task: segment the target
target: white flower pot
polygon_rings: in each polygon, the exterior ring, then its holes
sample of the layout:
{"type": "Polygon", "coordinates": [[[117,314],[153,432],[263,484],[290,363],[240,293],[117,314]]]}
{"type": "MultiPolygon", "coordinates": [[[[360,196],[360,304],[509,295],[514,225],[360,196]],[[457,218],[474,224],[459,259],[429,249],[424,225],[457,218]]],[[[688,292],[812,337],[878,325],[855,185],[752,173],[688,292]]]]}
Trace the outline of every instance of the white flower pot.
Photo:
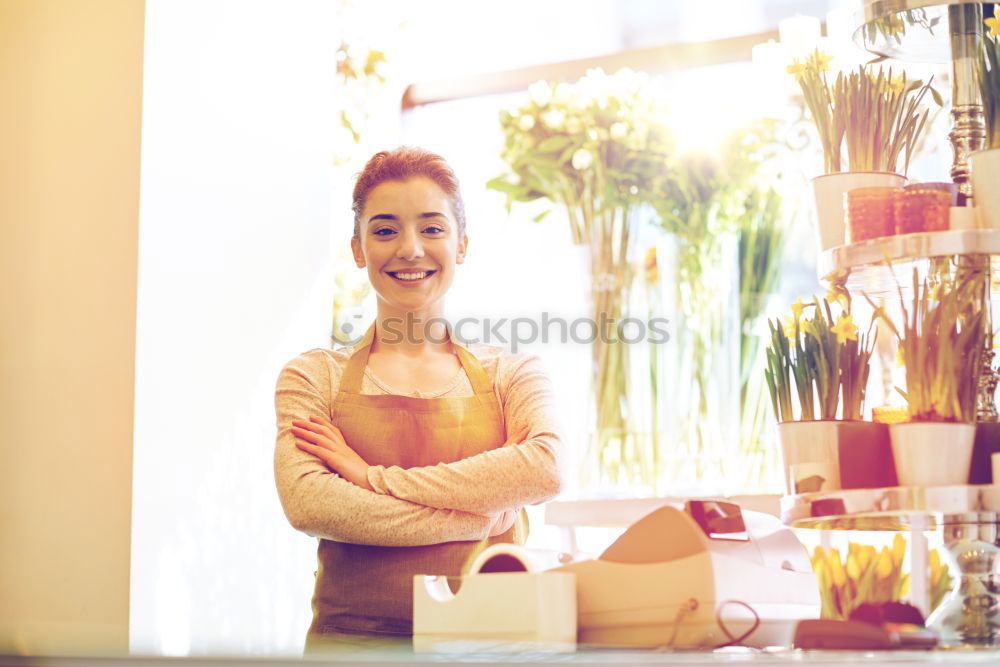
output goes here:
{"type": "Polygon", "coordinates": [[[814,491],[826,491],[840,489],[838,430],[839,421],[833,420],[816,420],[814,421],[793,421],[778,423],[778,429],[787,494],[795,494],[803,479],[814,474],[822,477],[818,488],[810,489],[814,491]]]}
{"type": "Polygon", "coordinates": [[[846,221],[844,197],[847,192],[854,189],[864,187],[902,187],[907,180],[903,175],[887,172],[841,172],[818,176],[812,180],[818,229],[818,238],[821,251],[846,244],[846,221]]]}
{"type": "Polygon", "coordinates": [[[923,422],[909,422],[890,425],[890,438],[898,481],[901,486],[934,486],[963,485],[968,482],[976,430],[975,424],[967,423],[923,422]]]}
{"type": "Polygon", "coordinates": [[[972,153],[969,158],[975,205],[977,227],[985,229],[1000,229],[1000,167],[1000,148],[995,148],[972,153]]]}

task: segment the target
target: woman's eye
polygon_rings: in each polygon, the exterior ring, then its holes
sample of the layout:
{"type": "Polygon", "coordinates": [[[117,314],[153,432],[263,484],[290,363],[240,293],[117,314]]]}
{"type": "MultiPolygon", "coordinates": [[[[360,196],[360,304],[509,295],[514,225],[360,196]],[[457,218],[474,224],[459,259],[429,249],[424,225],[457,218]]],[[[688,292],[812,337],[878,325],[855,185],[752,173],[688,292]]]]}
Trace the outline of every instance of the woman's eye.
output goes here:
{"type": "Polygon", "coordinates": [[[385,236],[396,232],[392,228],[382,228],[374,232],[374,235],[385,236]]]}
{"type": "Polygon", "coordinates": [[[444,232],[444,229],[440,227],[436,226],[430,226],[423,231],[431,233],[437,233],[444,232]]]}

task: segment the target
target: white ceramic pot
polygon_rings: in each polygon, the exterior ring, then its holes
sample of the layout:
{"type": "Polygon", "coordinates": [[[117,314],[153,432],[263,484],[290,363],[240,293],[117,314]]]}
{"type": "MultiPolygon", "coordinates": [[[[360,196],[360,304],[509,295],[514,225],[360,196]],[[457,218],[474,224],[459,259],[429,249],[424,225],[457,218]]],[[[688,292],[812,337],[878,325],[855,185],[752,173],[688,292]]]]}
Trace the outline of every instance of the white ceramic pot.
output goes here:
{"type": "Polygon", "coordinates": [[[902,187],[906,182],[906,178],[898,174],[887,172],[841,172],[818,176],[812,180],[818,229],[818,238],[821,251],[846,244],[845,194],[851,190],[864,187],[902,187]]]}
{"type": "Polygon", "coordinates": [[[968,482],[976,429],[975,423],[921,422],[890,424],[890,438],[898,481],[901,486],[933,486],[964,485],[968,482]]]}
{"type": "Polygon", "coordinates": [[[1000,229],[1000,167],[1000,147],[976,152],[970,154],[969,159],[975,206],[977,227],[987,229],[1000,229]]]}
{"type": "Polygon", "coordinates": [[[804,480],[815,475],[823,478],[807,484],[802,490],[817,491],[827,491],[840,489],[838,430],[840,422],[836,420],[817,420],[813,421],[793,421],[778,423],[778,429],[787,494],[799,493],[804,480]]]}

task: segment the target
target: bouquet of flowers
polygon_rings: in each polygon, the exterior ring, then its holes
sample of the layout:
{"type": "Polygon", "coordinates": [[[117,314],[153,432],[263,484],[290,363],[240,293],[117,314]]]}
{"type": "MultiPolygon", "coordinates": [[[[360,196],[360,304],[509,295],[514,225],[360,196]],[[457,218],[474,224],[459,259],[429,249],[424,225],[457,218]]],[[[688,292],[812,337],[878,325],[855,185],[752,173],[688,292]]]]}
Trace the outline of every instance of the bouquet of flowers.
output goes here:
{"type": "MultiPolygon", "coordinates": [[[[530,86],[526,101],[515,109],[501,112],[500,120],[505,139],[502,155],[509,172],[490,180],[486,186],[505,194],[508,210],[512,203],[544,199],[567,211],[573,242],[589,248],[592,314],[595,322],[605,318],[618,323],[628,317],[627,307],[634,272],[628,255],[635,237],[633,209],[666,189],[662,183],[671,173],[667,165],[674,146],[673,136],[660,121],[663,110],[651,92],[647,76],[624,69],[611,76],[598,69],[590,71],[575,84],[540,81],[530,86]]],[[[591,456],[613,483],[621,478],[638,479],[647,484],[653,481],[652,454],[636,446],[627,390],[628,346],[597,337],[593,344],[593,384],[596,394],[596,438],[591,456]]]]}
{"type": "Polygon", "coordinates": [[[664,110],[650,92],[647,75],[624,69],[610,76],[594,68],[575,84],[539,81],[529,87],[528,101],[514,109],[501,112],[500,119],[505,141],[502,156],[510,169],[508,173],[491,180],[487,186],[506,194],[508,207],[515,201],[530,201],[543,198],[568,210],[574,243],[586,243],[601,233],[601,219],[611,211],[646,201],[662,179],[668,178],[665,166],[673,151],[674,137],[660,121],[664,110]]]}

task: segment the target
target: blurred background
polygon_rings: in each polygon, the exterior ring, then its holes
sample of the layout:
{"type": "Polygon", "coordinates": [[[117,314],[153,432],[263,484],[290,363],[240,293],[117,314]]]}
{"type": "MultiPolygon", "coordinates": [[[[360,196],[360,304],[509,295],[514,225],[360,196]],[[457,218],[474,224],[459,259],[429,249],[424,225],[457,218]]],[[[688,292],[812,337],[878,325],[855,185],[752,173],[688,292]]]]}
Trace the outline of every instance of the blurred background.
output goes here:
{"type": "MultiPolygon", "coordinates": [[[[373,152],[406,143],[443,154],[460,177],[469,221],[469,256],[449,296],[448,313],[456,317],[585,317],[590,311],[594,276],[574,239],[566,209],[543,199],[510,202],[512,129],[530,106],[589,75],[597,96],[633,95],[656,112],[682,192],[660,199],[678,217],[671,227],[654,206],[629,209],[629,312],[667,318],[671,338],[663,347],[640,346],[622,367],[618,399],[634,402],[632,430],[612,442],[595,435],[591,346],[548,340],[520,348],[543,358],[556,387],[574,465],[564,499],[783,492],[776,437],[757,352],[768,322],[799,297],[821,294],[808,179],[822,172],[822,152],[787,64],[821,42],[845,67],[870,59],[849,41],[856,2],[836,0],[721,0],[711,3],[642,0],[448,1],[0,0],[0,271],[5,278],[0,443],[0,649],[22,653],[111,648],[151,654],[299,654],[310,617],[316,540],[290,529],[273,484],[274,384],[282,364],[308,348],[329,347],[339,333],[365,328],[376,312],[365,276],[349,259],[351,179],[373,152]],[[615,78],[623,66],[648,78],[615,78]],[[764,253],[746,254],[752,237],[764,253]]],[[[909,176],[930,182],[948,179],[947,117],[938,112],[909,176]]],[[[560,538],[533,507],[531,545],[556,548],[560,538]]],[[[910,78],[934,75],[937,88],[947,97],[947,71],[908,65],[910,78]]],[[[555,127],[568,119],[537,117],[555,127]]]]}

